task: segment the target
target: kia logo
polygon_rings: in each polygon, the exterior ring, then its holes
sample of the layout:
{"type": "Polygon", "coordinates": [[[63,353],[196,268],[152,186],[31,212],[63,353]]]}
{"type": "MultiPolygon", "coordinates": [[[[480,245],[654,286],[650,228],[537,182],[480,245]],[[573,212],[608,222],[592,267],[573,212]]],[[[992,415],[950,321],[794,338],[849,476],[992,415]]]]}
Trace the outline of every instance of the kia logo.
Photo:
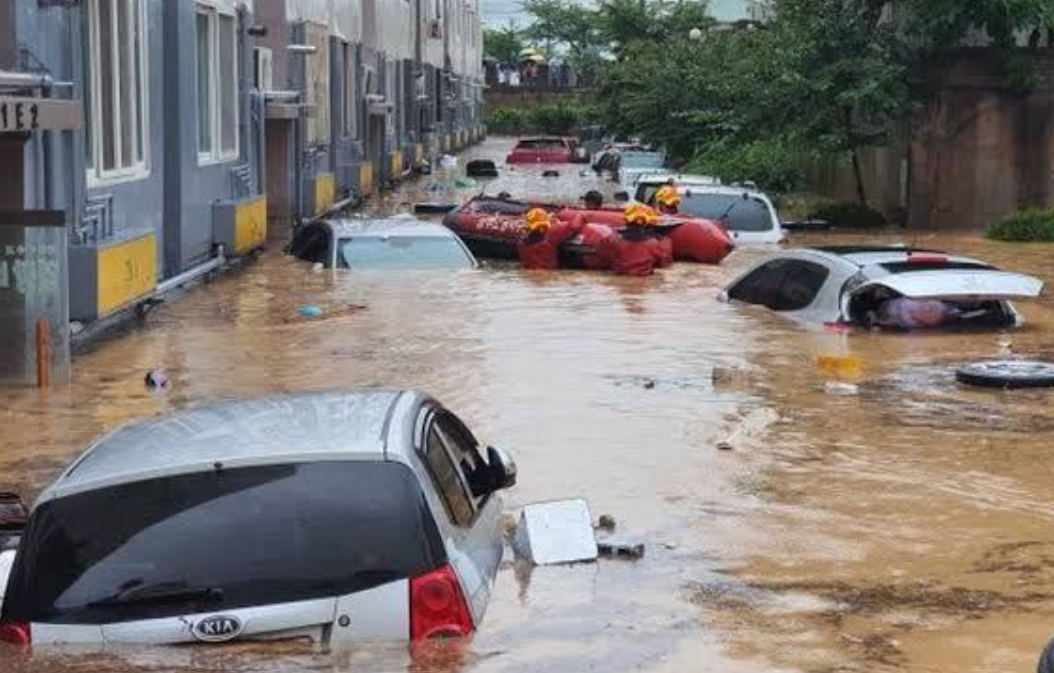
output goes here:
{"type": "Polygon", "coordinates": [[[194,624],[192,628],[192,633],[198,640],[206,642],[220,642],[230,640],[236,637],[242,632],[243,626],[242,621],[235,617],[222,615],[209,617],[201,620],[194,624]]]}

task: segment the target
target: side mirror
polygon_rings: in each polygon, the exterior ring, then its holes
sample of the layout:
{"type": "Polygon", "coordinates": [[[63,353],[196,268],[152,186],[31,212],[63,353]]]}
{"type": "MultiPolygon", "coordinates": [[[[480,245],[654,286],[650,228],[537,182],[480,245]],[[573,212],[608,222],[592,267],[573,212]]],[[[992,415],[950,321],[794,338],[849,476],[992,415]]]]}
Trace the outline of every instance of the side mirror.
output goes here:
{"type": "Polygon", "coordinates": [[[494,491],[507,489],[515,485],[517,481],[517,467],[513,459],[504,451],[498,448],[492,446],[487,448],[487,457],[491,478],[491,482],[494,491]]]}
{"type": "Polygon", "coordinates": [[[28,516],[28,510],[18,495],[14,493],[0,492],[0,534],[7,532],[20,533],[25,526],[28,516]]]}

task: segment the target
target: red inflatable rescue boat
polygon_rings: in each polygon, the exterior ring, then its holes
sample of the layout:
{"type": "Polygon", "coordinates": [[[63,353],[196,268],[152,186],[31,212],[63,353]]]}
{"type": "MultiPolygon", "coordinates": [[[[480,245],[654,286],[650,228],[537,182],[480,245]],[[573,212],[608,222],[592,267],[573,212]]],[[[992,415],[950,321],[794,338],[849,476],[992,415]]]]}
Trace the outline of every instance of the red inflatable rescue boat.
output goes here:
{"type": "MultiPolygon", "coordinates": [[[[525,234],[524,214],[532,207],[543,207],[564,220],[577,213],[584,214],[588,223],[583,233],[562,246],[562,265],[575,268],[600,268],[599,263],[593,256],[596,243],[626,226],[623,209],[601,209],[593,210],[548,204],[534,204],[483,196],[470,200],[444,217],[444,224],[459,236],[477,256],[510,259],[517,258],[516,244],[525,234]]],[[[660,235],[669,236],[672,241],[675,259],[708,264],[718,264],[734,250],[734,243],[725,229],[711,221],[699,219],[665,218],[658,228],[660,235]]]]}

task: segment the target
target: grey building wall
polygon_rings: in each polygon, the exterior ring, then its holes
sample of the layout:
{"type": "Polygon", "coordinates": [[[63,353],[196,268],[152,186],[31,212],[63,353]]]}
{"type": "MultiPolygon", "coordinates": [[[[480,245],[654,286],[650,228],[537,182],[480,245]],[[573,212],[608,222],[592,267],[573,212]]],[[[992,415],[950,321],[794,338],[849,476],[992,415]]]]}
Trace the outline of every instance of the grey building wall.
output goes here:
{"type": "Polygon", "coordinates": [[[262,138],[249,109],[249,80],[253,44],[245,32],[252,16],[243,13],[239,19],[238,77],[239,139],[239,154],[236,158],[216,163],[200,164],[198,156],[196,47],[195,2],[165,2],[164,3],[164,57],[158,59],[169,105],[165,106],[167,117],[163,128],[167,178],[164,190],[164,217],[168,225],[165,235],[165,268],[168,276],[174,275],[212,256],[215,238],[212,209],[217,201],[257,194],[261,183],[257,153],[262,150],[258,146],[262,138]],[[234,171],[239,167],[247,167],[247,181],[243,181],[234,171]]]}
{"type": "MultiPolygon", "coordinates": [[[[166,162],[165,131],[167,122],[165,66],[168,43],[163,38],[166,0],[148,0],[146,7],[147,34],[146,45],[147,58],[148,106],[146,121],[147,165],[149,172],[146,177],[96,186],[87,186],[85,133],[78,134],[78,147],[75,162],[75,180],[84,186],[83,198],[77,198],[75,230],[81,230],[86,206],[93,203],[108,204],[115,238],[119,240],[147,231],[154,232],[158,242],[158,270],[161,275],[172,275],[180,270],[179,266],[172,267],[165,255],[165,182],[166,162]]],[[[62,62],[72,58],[76,65],[72,76],[77,85],[78,96],[88,108],[87,86],[88,65],[84,56],[87,18],[82,2],[75,18],[76,24],[68,34],[58,35],[49,30],[41,35],[41,39],[66,39],[73,50],[62,62]]],[[[93,242],[91,232],[84,229],[79,242],[76,237],[73,245],[105,243],[108,237],[103,235],[93,242]]]]}
{"type": "MultiPolygon", "coordinates": [[[[157,279],[174,276],[213,255],[217,238],[216,205],[264,192],[275,176],[266,176],[264,103],[252,87],[253,48],[257,43],[272,50],[275,88],[304,90],[306,58],[288,53],[289,43],[304,42],[303,24],[290,18],[291,0],[255,0],[253,13],[241,12],[238,59],[239,157],[218,163],[200,165],[197,149],[196,3],[191,0],[146,0],[147,104],[144,138],[148,154],[146,174],[129,180],[88,184],[85,132],[37,134],[27,140],[0,137],[0,155],[19,159],[0,162],[0,203],[30,208],[52,208],[66,211],[71,255],[78,259],[90,258],[101,247],[150,231],[157,238],[157,279]],[[112,227],[92,227],[90,214],[101,212],[112,227]],[[246,32],[252,24],[266,27],[266,34],[256,39],[246,32]]],[[[297,186],[302,214],[313,215],[313,179],[323,173],[334,173],[337,199],[361,193],[361,165],[373,163],[373,184],[400,177],[392,173],[392,154],[402,152],[405,167],[414,161],[418,144],[440,139],[472,125],[478,117],[478,104],[457,94],[474,86],[463,36],[453,39],[451,22],[455,11],[473,13],[453,0],[440,0],[442,34],[434,34],[429,26],[437,9],[435,0],[416,0],[392,6],[381,0],[336,0],[314,3],[316,13],[328,7],[331,37],[329,53],[313,56],[331,60],[330,138],[316,147],[306,147],[304,120],[289,121],[288,150],[281,163],[288,184],[297,186]],[[355,133],[346,138],[339,122],[345,111],[343,38],[353,44],[352,113],[356,117],[355,133]],[[368,114],[366,94],[381,94],[393,107],[390,114],[368,114]],[[447,105],[447,94],[459,95],[456,106],[447,105]]],[[[0,66],[50,74],[56,80],[73,82],[73,88],[61,94],[87,102],[86,2],[0,1],[0,66]]],[[[96,279],[74,276],[69,284],[81,289],[96,279]]]]}

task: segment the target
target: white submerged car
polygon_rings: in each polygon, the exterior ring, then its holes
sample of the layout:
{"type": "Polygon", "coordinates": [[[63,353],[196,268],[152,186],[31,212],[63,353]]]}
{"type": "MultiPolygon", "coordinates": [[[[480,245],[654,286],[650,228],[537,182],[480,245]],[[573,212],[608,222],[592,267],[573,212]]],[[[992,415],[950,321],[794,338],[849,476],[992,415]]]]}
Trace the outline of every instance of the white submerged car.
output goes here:
{"type": "Polygon", "coordinates": [[[787,316],[817,323],[837,323],[868,327],[1002,327],[1016,325],[1019,320],[1018,312],[1009,300],[1034,298],[1040,295],[1044,284],[1034,277],[1001,271],[981,261],[934,251],[895,247],[871,247],[861,246],[791,250],[780,253],[754,267],[731,284],[722,294],[722,299],[762,306],[787,316]]]}
{"type": "Polygon", "coordinates": [[[657,174],[642,177],[636,184],[635,200],[653,206],[655,195],[662,187],[672,183],[682,198],[680,212],[691,217],[712,220],[724,226],[737,246],[777,244],[784,240],[785,235],[775,208],[770,199],[763,193],[751,188],[723,185],[715,178],[706,176],[657,174]]]}
{"type": "Polygon", "coordinates": [[[42,493],[32,511],[12,569],[0,617],[0,639],[18,644],[97,643],[167,644],[243,640],[307,639],[330,646],[363,641],[402,641],[468,635],[483,619],[503,550],[500,491],[515,483],[515,465],[502,451],[489,447],[485,461],[468,427],[435,400],[416,392],[365,391],[285,396],[218,404],[124,427],[98,441],[42,493]]]}

